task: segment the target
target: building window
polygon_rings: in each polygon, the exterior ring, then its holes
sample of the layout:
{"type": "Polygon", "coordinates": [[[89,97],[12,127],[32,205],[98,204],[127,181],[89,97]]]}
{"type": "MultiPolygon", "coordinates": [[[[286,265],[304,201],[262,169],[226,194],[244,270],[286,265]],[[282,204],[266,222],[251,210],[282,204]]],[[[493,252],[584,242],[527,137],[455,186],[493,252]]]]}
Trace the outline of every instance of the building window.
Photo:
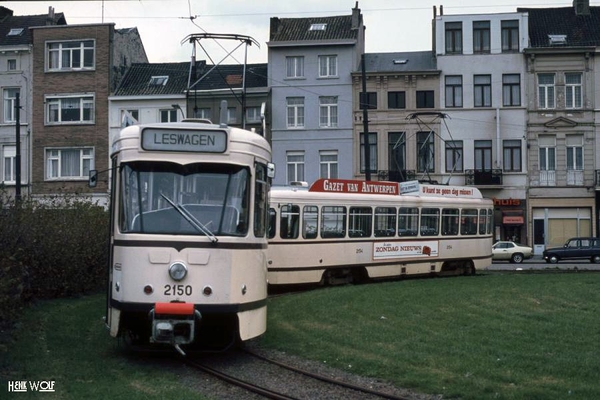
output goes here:
{"type": "Polygon", "coordinates": [[[95,67],[95,44],[94,40],[86,40],[82,41],[50,42],[47,45],[47,66],[49,71],[69,70],[92,69],[95,67]]]}
{"type": "Polygon", "coordinates": [[[474,107],[492,107],[491,80],[491,75],[474,75],[474,107]]]}
{"type": "Polygon", "coordinates": [[[326,77],[337,77],[337,55],[323,55],[318,57],[319,61],[319,77],[323,78],[326,77]]]}
{"type": "Polygon", "coordinates": [[[320,178],[337,179],[338,177],[338,151],[320,151],[320,178]]]}
{"type": "Polygon", "coordinates": [[[194,110],[194,116],[195,118],[211,120],[212,117],[211,108],[198,108],[194,110]]]}
{"type": "Polygon", "coordinates": [[[4,123],[16,123],[16,108],[15,110],[16,102],[16,95],[21,92],[19,88],[7,88],[3,90],[4,94],[4,123]]]}
{"type": "Polygon", "coordinates": [[[291,56],[286,58],[286,78],[304,78],[304,56],[291,56]]]}
{"type": "MultiPolygon", "coordinates": [[[[406,169],[406,136],[405,132],[388,132],[388,161],[389,179],[393,181],[397,181],[401,174],[404,174],[406,169]]],[[[402,175],[403,180],[406,180],[406,176],[402,175]]]]}
{"type": "Polygon", "coordinates": [[[159,111],[160,115],[160,122],[177,122],[177,109],[164,109],[159,111]]]}
{"type": "Polygon", "coordinates": [[[445,79],[446,107],[463,107],[462,86],[462,76],[446,76],[445,79]]]}
{"type": "Polygon", "coordinates": [[[304,97],[288,97],[287,100],[287,128],[304,128],[304,97]]]}
{"type": "Polygon", "coordinates": [[[2,147],[3,173],[3,182],[9,184],[16,183],[16,146],[11,145],[7,145],[2,147]]]}
{"type": "Polygon", "coordinates": [[[434,91],[417,91],[416,94],[416,108],[434,108],[434,91]]]}
{"type": "Polygon", "coordinates": [[[261,107],[247,107],[246,110],[246,121],[250,123],[257,123],[261,121],[260,108],[261,107]]]}
{"type": "Polygon", "coordinates": [[[501,40],[502,52],[519,52],[519,20],[509,20],[507,21],[501,21],[501,40]]]}
{"type": "Polygon", "coordinates": [[[324,96],[319,98],[320,108],[320,127],[338,127],[338,110],[337,97],[333,96],[324,96]]]}
{"type": "Polygon", "coordinates": [[[539,109],[553,109],[555,106],[555,75],[552,73],[545,73],[543,74],[538,74],[538,93],[539,109]]]}
{"type": "Polygon", "coordinates": [[[582,108],[582,73],[566,73],[565,76],[566,94],[565,92],[566,101],[565,105],[567,109],[575,109],[582,108]]]}
{"type": "Polygon", "coordinates": [[[375,92],[360,92],[360,109],[377,109],[377,93],[375,92]]]}
{"type": "Polygon", "coordinates": [[[567,135],[566,139],[567,147],[567,170],[583,170],[583,135],[567,135]]]}
{"type": "Polygon", "coordinates": [[[474,150],[475,160],[474,158],[475,169],[478,171],[491,171],[492,163],[492,140],[475,140],[474,146],[474,150]]]}
{"type": "Polygon", "coordinates": [[[540,186],[555,186],[556,182],[556,140],[555,136],[547,135],[540,135],[538,140],[539,144],[539,160],[540,182],[540,186]]]}
{"type": "Polygon", "coordinates": [[[314,23],[310,25],[309,30],[310,31],[325,31],[327,26],[327,24],[325,23],[314,23]]]}
{"type": "Polygon", "coordinates": [[[47,124],[63,124],[86,123],[94,123],[94,96],[64,96],[60,97],[46,97],[46,118],[47,124]]]}
{"type": "Polygon", "coordinates": [[[148,84],[150,86],[165,86],[167,83],[169,79],[169,76],[152,76],[148,84]]]}
{"type": "Polygon", "coordinates": [[[405,97],[405,92],[403,91],[400,91],[396,92],[388,92],[388,109],[404,109],[406,108],[405,97]]]}
{"type": "Polygon", "coordinates": [[[504,171],[509,172],[519,172],[522,170],[521,163],[522,158],[521,153],[521,140],[503,140],[503,163],[504,171]]]}
{"type": "Polygon", "coordinates": [[[435,162],[434,139],[434,132],[417,132],[417,172],[435,172],[435,162]]]}
{"type": "Polygon", "coordinates": [[[473,49],[474,53],[490,53],[490,21],[473,21],[473,49]]]}
{"type": "Polygon", "coordinates": [[[228,107],[227,110],[227,123],[229,124],[233,124],[237,123],[237,111],[236,107],[228,107]]]}
{"type": "Polygon", "coordinates": [[[17,69],[17,60],[15,59],[8,59],[7,62],[7,71],[16,71],[17,69]]]}
{"type": "Polygon", "coordinates": [[[94,168],[94,156],[92,148],[64,148],[60,149],[46,149],[46,179],[50,180],[55,179],[67,178],[88,179],[90,170],[94,168]]]}
{"type": "MultiPolygon", "coordinates": [[[[377,133],[368,133],[368,143],[370,162],[370,172],[377,172],[377,133]]],[[[360,132],[360,173],[366,173],[365,164],[365,134],[360,132]]]]}
{"type": "Polygon", "coordinates": [[[445,141],[445,156],[446,172],[450,173],[455,172],[463,172],[463,141],[445,141]]]}
{"type": "Polygon", "coordinates": [[[288,183],[296,181],[304,181],[304,152],[287,152],[287,179],[288,183]]]}
{"type": "Polygon", "coordinates": [[[447,54],[462,54],[462,22],[445,22],[445,46],[447,54]]]}
{"type": "Polygon", "coordinates": [[[502,78],[503,88],[503,106],[521,106],[521,99],[520,92],[521,94],[520,83],[520,74],[504,74],[502,78]]]}
{"type": "Polygon", "coordinates": [[[139,110],[135,109],[132,109],[128,110],[121,110],[121,128],[127,127],[132,125],[139,124],[139,110]]]}

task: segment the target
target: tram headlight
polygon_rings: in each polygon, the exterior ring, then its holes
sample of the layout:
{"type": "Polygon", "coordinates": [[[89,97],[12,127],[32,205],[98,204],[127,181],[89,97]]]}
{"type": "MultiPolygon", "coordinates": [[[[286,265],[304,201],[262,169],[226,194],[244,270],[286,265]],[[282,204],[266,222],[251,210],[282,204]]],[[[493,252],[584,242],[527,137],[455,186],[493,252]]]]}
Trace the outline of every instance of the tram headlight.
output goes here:
{"type": "Polygon", "coordinates": [[[182,263],[177,262],[177,263],[172,264],[169,268],[169,274],[172,279],[178,281],[182,281],[180,280],[184,279],[187,274],[187,267],[182,263]]]}

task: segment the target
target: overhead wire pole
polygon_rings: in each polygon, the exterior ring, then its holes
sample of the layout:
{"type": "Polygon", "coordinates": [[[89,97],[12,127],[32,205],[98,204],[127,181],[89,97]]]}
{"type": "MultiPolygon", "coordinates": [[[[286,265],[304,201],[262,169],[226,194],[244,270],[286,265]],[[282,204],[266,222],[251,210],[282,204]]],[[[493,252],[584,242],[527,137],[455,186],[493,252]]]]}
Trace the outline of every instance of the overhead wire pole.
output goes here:
{"type": "Polygon", "coordinates": [[[362,92],[359,101],[359,103],[363,110],[363,121],[364,143],[365,174],[365,181],[371,181],[370,158],[369,131],[368,120],[368,107],[366,87],[366,78],[365,57],[364,52],[361,56],[362,84],[362,92]]]}

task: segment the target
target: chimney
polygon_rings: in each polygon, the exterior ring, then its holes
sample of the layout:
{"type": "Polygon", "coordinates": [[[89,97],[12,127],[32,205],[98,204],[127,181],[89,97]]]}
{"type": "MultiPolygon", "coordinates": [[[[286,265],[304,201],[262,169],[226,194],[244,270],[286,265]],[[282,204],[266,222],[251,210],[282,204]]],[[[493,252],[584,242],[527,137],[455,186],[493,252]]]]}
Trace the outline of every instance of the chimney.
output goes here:
{"type": "Polygon", "coordinates": [[[435,5],[433,7],[433,18],[435,19],[437,16],[437,9],[435,5]]]}
{"type": "Polygon", "coordinates": [[[443,16],[443,5],[440,5],[440,16],[443,16]]]}
{"type": "Polygon", "coordinates": [[[51,6],[50,5],[46,22],[47,27],[49,25],[55,25],[55,19],[54,8],[51,6]]]}
{"type": "Polygon", "coordinates": [[[358,1],[356,1],[355,6],[352,10],[352,14],[351,29],[357,29],[359,28],[362,21],[361,11],[358,7],[358,1]]]}
{"type": "Polygon", "coordinates": [[[576,16],[588,16],[590,15],[589,0],[573,0],[573,6],[575,13],[576,16]]]}
{"type": "Polygon", "coordinates": [[[270,40],[273,40],[279,32],[280,28],[280,19],[277,17],[271,17],[270,22],[270,40]]]}

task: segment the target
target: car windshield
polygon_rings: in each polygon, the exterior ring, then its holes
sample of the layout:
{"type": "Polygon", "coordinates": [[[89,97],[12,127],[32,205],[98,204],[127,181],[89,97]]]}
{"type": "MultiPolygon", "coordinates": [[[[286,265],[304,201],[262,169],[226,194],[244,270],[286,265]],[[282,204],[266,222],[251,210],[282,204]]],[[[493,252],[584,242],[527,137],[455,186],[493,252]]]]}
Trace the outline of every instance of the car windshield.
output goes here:
{"type": "Polygon", "coordinates": [[[214,241],[215,235],[244,236],[247,232],[248,223],[249,185],[249,171],[245,168],[231,165],[219,166],[202,164],[180,165],[171,163],[135,162],[124,165],[121,169],[120,224],[121,232],[128,233],[168,234],[183,235],[203,235],[214,241]]]}

